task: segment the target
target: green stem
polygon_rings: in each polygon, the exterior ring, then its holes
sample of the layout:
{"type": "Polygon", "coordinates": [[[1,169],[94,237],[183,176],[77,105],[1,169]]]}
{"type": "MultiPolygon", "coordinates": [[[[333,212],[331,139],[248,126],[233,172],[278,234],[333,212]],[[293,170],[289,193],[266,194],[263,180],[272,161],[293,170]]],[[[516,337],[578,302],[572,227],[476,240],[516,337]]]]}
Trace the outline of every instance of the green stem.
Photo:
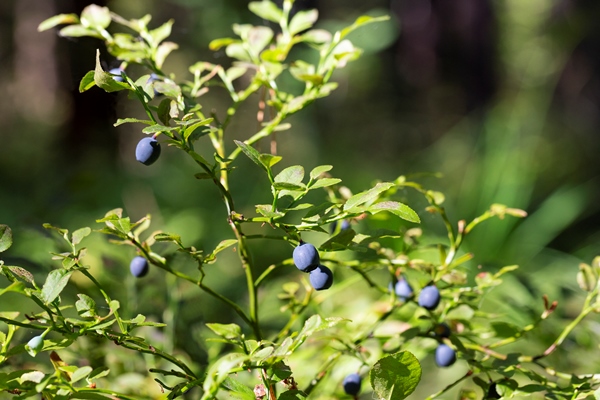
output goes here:
{"type": "Polygon", "coordinates": [[[445,393],[451,389],[464,380],[470,377],[473,373],[470,369],[466,374],[458,379],[454,382],[450,384],[440,391],[426,398],[426,400],[430,400],[435,398],[445,393]]]}
{"type": "MultiPolygon", "coordinates": [[[[89,279],[90,279],[99,290],[104,298],[106,302],[109,307],[112,300],[105,291],[97,280],[85,269],[79,270],[89,279]]],[[[122,333],[128,333],[119,315],[118,310],[113,310],[113,313],[117,322],[122,333]]]]}

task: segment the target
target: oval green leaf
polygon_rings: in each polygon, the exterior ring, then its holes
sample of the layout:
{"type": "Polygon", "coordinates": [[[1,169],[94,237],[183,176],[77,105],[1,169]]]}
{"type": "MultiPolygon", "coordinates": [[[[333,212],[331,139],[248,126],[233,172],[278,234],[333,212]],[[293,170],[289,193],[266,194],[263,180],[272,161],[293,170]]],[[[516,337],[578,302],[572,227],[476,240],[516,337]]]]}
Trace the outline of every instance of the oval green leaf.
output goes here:
{"type": "Polygon", "coordinates": [[[382,358],[375,364],[371,370],[370,375],[371,386],[379,398],[390,400],[403,400],[414,391],[420,380],[422,371],[418,359],[411,353],[407,351],[404,351],[382,358]]]}

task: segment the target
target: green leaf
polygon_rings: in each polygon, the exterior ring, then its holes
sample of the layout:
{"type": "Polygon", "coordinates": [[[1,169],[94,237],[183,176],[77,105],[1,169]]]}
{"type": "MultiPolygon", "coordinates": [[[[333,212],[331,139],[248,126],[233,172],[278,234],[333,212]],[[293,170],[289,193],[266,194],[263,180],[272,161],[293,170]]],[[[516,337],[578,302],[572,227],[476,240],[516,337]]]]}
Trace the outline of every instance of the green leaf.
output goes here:
{"type": "Polygon", "coordinates": [[[239,367],[248,357],[247,355],[239,353],[230,353],[217,360],[209,369],[203,384],[204,393],[201,400],[206,400],[215,398],[220,385],[226,380],[232,369],[239,367]]]}
{"type": "Polygon", "coordinates": [[[10,292],[25,293],[25,287],[24,283],[19,281],[14,281],[16,282],[13,282],[7,287],[0,290],[0,296],[6,293],[10,292]]]}
{"type": "Polygon", "coordinates": [[[59,31],[59,35],[63,37],[94,37],[102,40],[102,37],[96,30],[90,29],[78,24],[75,25],[70,25],[63,28],[59,31]]]}
{"type": "Polygon", "coordinates": [[[90,297],[84,294],[78,294],[79,300],[75,304],[78,314],[83,317],[93,317],[97,315],[96,310],[96,304],[94,300],[90,297]]]}
{"type": "Polygon", "coordinates": [[[321,250],[332,251],[339,250],[343,250],[348,248],[356,234],[355,230],[349,229],[341,231],[336,235],[332,237],[322,244],[320,247],[321,250]]]}
{"type": "Polygon", "coordinates": [[[212,254],[216,254],[224,250],[229,247],[234,245],[238,243],[238,239],[227,239],[223,240],[218,244],[212,254]]]}
{"type": "Polygon", "coordinates": [[[242,340],[242,334],[241,327],[236,324],[225,324],[211,323],[207,323],[206,326],[210,329],[216,334],[228,340],[242,340]]]}
{"type": "Polygon", "coordinates": [[[38,25],[38,33],[52,28],[58,25],[65,24],[79,24],[79,19],[78,15],[74,14],[60,14],[49,18],[45,20],[38,25]]]}
{"type": "Polygon", "coordinates": [[[241,61],[251,61],[251,57],[250,56],[244,47],[241,43],[232,43],[228,45],[227,46],[225,52],[229,57],[237,59],[241,61]]]}
{"type": "Polygon", "coordinates": [[[99,30],[107,28],[110,24],[111,20],[109,8],[105,7],[101,7],[93,4],[84,8],[81,14],[81,24],[86,27],[90,27],[99,30]]]}
{"type": "Polygon", "coordinates": [[[69,271],[65,269],[60,269],[51,271],[47,277],[45,282],[42,288],[41,295],[41,299],[47,304],[48,304],[55,300],[66,286],[73,271],[69,271]]]}
{"type": "Polygon", "coordinates": [[[142,120],[135,118],[125,118],[123,119],[118,119],[116,123],[112,126],[115,126],[116,127],[126,123],[142,123],[148,125],[150,125],[155,124],[152,121],[148,120],[142,120]]]}
{"type": "Polygon", "coordinates": [[[378,183],[372,188],[366,191],[357,194],[348,199],[344,206],[344,211],[349,211],[353,208],[359,205],[376,200],[380,194],[386,191],[395,186],[393,183],[383,182],[385,183],[378,183]]]}
{"type": "Polygon", "coordinates": [[[271,41],[274,35],[273,31],[269,27],[261,26],[255,26],[257,27],[252,27],[248,33],[248,44],[251,51],[257,56],[271,41]]]}
{"type": "Polygon", "coordinates": [[[346,36],[351,32],[358,28],[367,24],[377,22],[389,20],[390,16],[371,17],[367,15],[358,17],[356,21],[351,25],[343,29],[340,33],[340,39],[342,39],[346,36]]]}
{"type": "Polygon", "coordinates": [[[4,252],[5,251],[12,246],[13,241],[12,236],[12,231],[9,226],[2,224],[0,224],[0,252],[4,252]]]}
{"type": "Polygon", "coordinates": [[[314,25],[318,18],[318,11],[315,9],[311,10],[297,12],[291,20],[289,24],[289,30],[291,35],[294,35],[300,32],[310,28],[314,25]]]}
{"type": "Polygon", "coordinates": [[[234,43],[239,43],[241,42],[237,39],[229,38],[218,38],[220,39],[215,39],[210,42],[209,45],[209,49],[214,51],[219,50],[222,46],[227,46],[234,43]]]}
{"type": "Polygon", "coordinates": [[[316,181],[314,184],[310,185],[310,189],[314,189],[319,188],[331,186],[340,183],[342,180],[338,178],[324,178],[316,181]]]}
{"type": "Polygon", "coordinates": [[[86,366],[79,368],[76,371],[75,370],[71,376],[71,383],[74,383],[82,379],[87,377],[92,372],[93,368],[89,366],[86,366]]]}
{"type": "Polygon", "coordinates": [[[91,372],[87,378],[87,381],[91,382],[92,381],[96,379],[98,379],[108,375],[110,373],[110,369],[106,367],[98,367],[91,372]]]}
{"type": "Polygon", "coordinates": [[[272,209],[272,205],[266,204],[258,204],[260,205],[256,205],[256,212],[268,218],[276,218],[283,217],[285,214],[281,212],[276,210],[274,212],[272,209]]]}
{"type": "Polygon", "coordinates": [[[278,190],[302,191],[304,191],[306,187],[302,184],[295,184],[287,182],[274,182],[273,187],[274,188],[278,190]]]}
{"type": "Polygon", "coordinates": [[[178,44],[170,41],[162,42],[158,47],[156,51],[155,58],[155,62],[158,68],[162,68],[164,62],[169,54],[173,51],[179,48],[178,44]]]}
{"type": "Polygon", "coordinates": [[[396,215],[405,220],[416,223],[420,223],[420,219],[416,212],[406,205],[405,204],[393,201],[385,201],[383,202],[377,203],[368,207],[367,211],[373,214],[383,211],[387,211],[392,213],[396,215]]]}
{"type": "Polygon", "coordinates": [[[283,17],[283,12],[276,4],[272,2],[267,0],[261,1],[254,1],[249,3],[248,7],[251,12],[263,19],[277,23],[281,21],[283,17]]]}
{"type": "Polygon", "coordinates": [[[94,75],[95,77],[95,71],[91,70],[93,71],[90,71],[84,76],[80,82],[79,88],[79,92],[82,93],[86,91],[95,86],[94,75]]]}
{"type": "Polygon", "coordinates": [[[222,385],[226,388],[231,392],[230,395],[236,398],[243,400],[255,400],[256,397],[252,389],[251,389],[237,380],[227,377],[222,385]]]}
{"type": "Polygon", "coordinates": [[[214,119],[215,118],[210,118],[203,120],[196,123],[188,127],[184,130],[183,137],[186,141],[190,136],[197,128],[210,124],[214,119]]]}
{"type": "Polygon", "coordinates": [[[156,47],[165,39],[171,34],[172,28],[174,22],[173,18],[169,20],[159,27],[153,30],[149,31],[150,36],[153,41],[152,46],[156,47]]]}
{"type": "Polygon", "coordinates": [[[407,351],[403,351],[383,358],[376,362],[372,368],[370,374],[370,379],[371,385],[378,398],[389,400],[403,400],[413,392],[417,386],[421,378],[421,367],[417,358],[411,353],[407,351]]]}
{"type": "Polygon", "coordinates": [[[153,134],[161,132],[167,132],[171,131],[176,130],[179,128],[177,127],[170,127],[159,124],[155,124],[144,128],[142,130],[143,133],[149,134],[153,134]]]}
{"type": "Polygon", "coordinates": [[[259,158],[262,164],[269,168],[273,166],[283,159],[282,158],[281,156],[276,156],[269,154],[260,154],[259,158]]]}
{"type": "Polygon", "coordinates": [[[34,283],[34,278],[32,274],[24,268],[16,266],[2,266],[3,270],[7,269],[11,273],[25,281],[33,285],[34,283]]]}
{"type": "Polygon", "coordinates": [[[301,165],[291,166],[286,168],[279,173],[274,179],[275,182],[288,183],[297,186],[302,186],[302,181],[304,177],[304,169],[301,165]]]}
{"type": "Polygon", "coordinates": [[[315,180],[319,178],[323,173],[330,171],[333,167],[332,165],[322,165],[314,168],[310,173],[310,178],[311,180],[315,180]]]}
{"type": "Polygon", "coordinates": [[[306,395],[305,393],[301,391],[296,389],[291,389],[293,390],[288,390],[282,393],[281,394],[278,398],[278,400],[293,400],[306,399],[306,395]]]}
{"type": "Polygon", "coordinates": [[[87,237],[91,232],[91,229],[88,227],[84,227],[73,232],[72,235],[72,244],[75,245],[79,244],[83,238],[87,237]]]}
{"type": "Polygon", "coordinates": [[[317,44],[327,43],[332,40],[332,35],[330,32],[323,29],[314,29],[309,31],[308,31],[301,36],[301,40],[305,42],[317,44]]]}
{"type": "Polygon", "coordinates": [[[241,149],[243,153],[255,163],[260,166],[267,171],[269,171],[268,170],[265,164],[261,161],[259,152],[251,146],[243,142],[235,140],[235,144],[241,149]]]}
{"type": "Polygon", "coordinates": [[[94,80],[97,86],[108,92],[119,91],[127,89],[131,89],[128,83],[123,82],[119,82],[115,80],[113,75],[106,72],[102,69],[100,62],[100,52],[101,51],[97,50],[96,57],[96,65],[95,69],[94,80]]]}

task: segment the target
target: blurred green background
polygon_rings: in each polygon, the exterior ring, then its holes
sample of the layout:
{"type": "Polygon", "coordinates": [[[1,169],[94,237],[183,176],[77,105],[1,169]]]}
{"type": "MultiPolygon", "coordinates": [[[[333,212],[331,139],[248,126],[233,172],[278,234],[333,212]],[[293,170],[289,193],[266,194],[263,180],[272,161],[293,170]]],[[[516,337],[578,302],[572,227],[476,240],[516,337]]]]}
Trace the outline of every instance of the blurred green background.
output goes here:
{"type": "MultiPolygon", "coordinates": [[[[352,40],[365,51],[363,57],[335,73],[340,88],[292,118],[292,130],[277,134],[279,154],[284,157],[283,166],[302,164],[308,169],[321,164],[334,164],[333,174],[356,193],[377,179],[392,180],[405,173],[440,172],[443,178],[423,177],[425,185],[446,194],[446,206],[451,220],[472,219],[496,202],[524,209],[530,216],[521,222],[511,218],[486,222],[465,242],[465,249],[477,254],[470,268],[494,270],[504,265],[520,264],[519,272],[489,300],[490,307],[500,307],[514,323],[525,324],[542,309],[541,294],[560,301],[559,311],[537,339],[541,349],[583,300],[575,281],[578,262],[588,262],[600,252],[600,166],[597,162],[600,141],[600,3],[593,0],[460,0],[396,0],[386,1],[313,0],[296,2],[296,9],[318,8],[321,28],[337,29],[362,14],[392,15],[389,23],[369,25],[353,33],[352,40]]],[[[143,135],[136,126],[112,127],[116,118],[140,115],[140,107],[122,94],[107,94],[95,88],[81,95],[77,89],[80,78],[94,67],[95,48],[100,48],[107,67],[117,67],[96,39],[60,39],[55,31],[38,33],[37,24],[57,13],[78,13],[91,2],[66,0],[15,0],[0,2],[0,84],[5,93],[0,99],[0,221],[15,230],[15,246],[2,256],[7,263],[26,266],[42,278],[52,267],[47,252],[57,248],[40,226],[44,221],[73,230],[82,226],[100,227],[93,222],[111,208],[122,207],[133,220],[152,213],[153,229],[181,233],[185,244],[209,249],[230,236],[218,192],[206,181],[194,180],[195,166],[167,147],[159,161],[150,168],[135,162],[132,149],[143,135]]],[[[110,247],[103,237],[89,243],[93,250],[88,261],[96,274],[128,298],[127,307],[175,324],[166,334],[176,337],[176,346],[195,354],[202,345],[190,340],[189,326],[198,336],[203,321],[227,322],[233,317],[192,287],[164,280],[164,275],[154,270],[142,286],[129,278],[127,267],[134,250],[110,247]],[[173,307],[179,314],[155,312],[169,303],[188,304],[200,299],[195,307],[173,307]]],[[[95,1],[130,19],[152,13],[154,27],[172,18],[176,21],[171,39],[181,45],[164,66],[179,79],[189,78],[186,67],[199,60],[229,64],[223,51],[208,51],[210,39],[230,36],[232,23],[262,23],[241,0],[95,1]]],[[[269,202],[268,183],[253,164],[241,158],[232,177],[233,193],[244,212],[253,214],[253,204],[269,202]]],[[[590,318],[555,359],[564,367],[581,373],[600,367],[600,363],[583,356],[592,348],[597,349],[598,323],[590,318]]],[[[233,256],[223,256],[220,275],[211,277],[218,289],[234,297],[244,280],[233,256]]],[[[256,242],[251,250],[263,268],[290,255],[288,245],[256,242]]],[[[232,138],[247,138],[256,128],[256,100],[240,110],[240,118],[231,128],[232,138]]],[[[210,93],[203,102],[204,109],[223,111],[228,104],[222,93],[210,93]]],[[[419,208],[426,232],[443,237],[442,224],[419,208]]],[[[349,289],[363,294],[367,286],[358,283],[349,289]]],[[[358,231],[369,228],[368,220],[355,226],[358,231]]]]}

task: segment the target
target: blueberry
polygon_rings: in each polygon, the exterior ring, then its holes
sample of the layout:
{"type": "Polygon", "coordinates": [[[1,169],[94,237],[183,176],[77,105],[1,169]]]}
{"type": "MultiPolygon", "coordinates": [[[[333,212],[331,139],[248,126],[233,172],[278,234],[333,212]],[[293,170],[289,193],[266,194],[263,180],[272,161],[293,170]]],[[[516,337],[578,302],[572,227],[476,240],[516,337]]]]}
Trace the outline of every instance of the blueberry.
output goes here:
{"type": "Polygon", "coordinates": [[[311,284],[317,291],[326,289],[330,288],[333,282],[333,274],[331,270],[325,266],[320,265],[313,269],[310,273],[309,279],[311,284]]]}
{"type": "Polygon", "coordinates": [[[403,300],[407,300],[409,298],[413,296],[413,290],[409,283],[403,278],[401,278],[396,282],[395,287],[395,292],[397,296],[403,300]]]}
{"type": "Polygon", "coordinates": [[[145,276],[148,272],[149,270],[149,266],[147,261],[144,257],[138,256],[137,256],[131,261],[130,266],[130,270],[133,276],[134,276],[138,278],[145,276]]]}
{"type": "MultiPolygon", "coordinates": [[[[160,78],[157,74],[153,73],[152,73],[148,79],[147,82],[149,84],[160,80],[160,78]]],[[[162,94],[155,89],[154,90],[154,96],[158,96],[162,94]]]]}
{"type": "Polygon", "coordinates": [[[451,330],[449,326],[445,323],[440,323],[442,324],[437,324],[434,329],[434,333],[437,337],[442,338],[448,338],[451,334],[451,330]]]}
{"type": "Polygon", "coordinates": [[[124,80],[121,74],[122,74],[123,70],[119,68],[114,68],[108,71],[108,73],[110,73],[115,81],[124,82],[124,80]]]}
{"type": "Polygon", "coordinates": [[[362,380],[359,374],[353,373],[344,378],[342,385],[346,394],[353,396],[355,396],[359,393],[361,385],[362,380]]]}
{"type": "Polygon", "coordinates": [[[439,291],[435,285],[430,285],[422,289],[419,295],[418,304],[422,307],[428,310],[434,310],[439,304],[441,299],[439,291]]]}
{"type": "Polygon", "coordinates": [[[136,147],[135,155],[137,160],[145,165],[150,165],[154,163],[158,158],[160,154],[161,150],[160,145],[157,140],[152,137],[145,137],[139,141],[136,147]]]}
{"type": "Polygon", "coordinates": [[[29,346],[29,350],[28,352],[33,356],[34,356],[43,349],[43,337],[41,336],[35,336],[28,341],[27,346],[28,348],[29,346]]]}
{"type": "Polygon", "coordinates": [[[454,350],[446,344],[441,344],[436,348],[435,355],[435,360],[436,364],[440,367],[446,367],[450,366],[455,363],[456,359],[456,354],[454,350]]]}
{"type": "Polygon", "coordinates": [[[315,269],[320,263],[320,259],[319,254],[317,250],[313,245],[309,243],[301,242],[293,251],[293,261],[297,268],[303,272],[309,272],[315,269]]]}

